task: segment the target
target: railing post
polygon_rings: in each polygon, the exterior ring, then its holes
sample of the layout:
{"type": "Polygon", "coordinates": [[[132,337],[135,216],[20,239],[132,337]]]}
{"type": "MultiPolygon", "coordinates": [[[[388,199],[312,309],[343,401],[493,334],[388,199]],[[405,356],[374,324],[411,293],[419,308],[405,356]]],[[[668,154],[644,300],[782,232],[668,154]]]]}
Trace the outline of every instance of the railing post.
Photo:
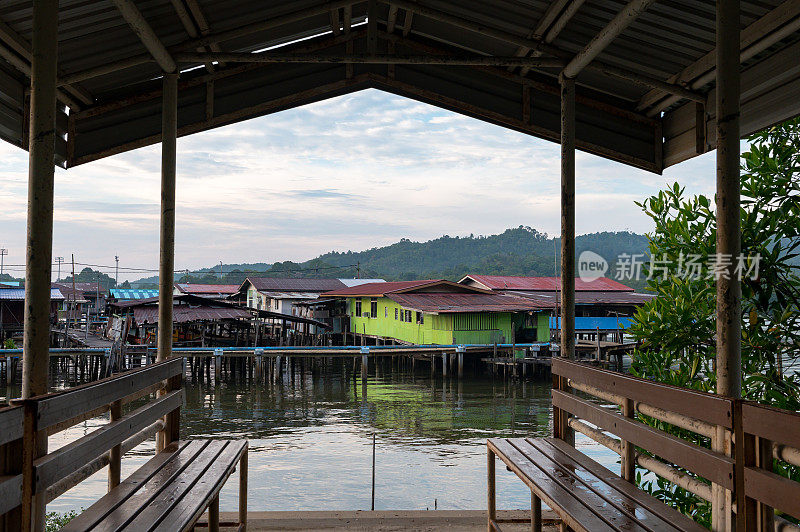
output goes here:
{"type": "MultiPolygon", "coordinates": [[[[108,491],[110,491],[119,485],[121,478],[121,445],[115,445],[109,452],[108,478],[107,487],[108,491]]],[[[110,421],[112,422],[121,418],[122,416],[122,402],[118,400],[111,403],[110,408],[110,421]]]]}
{"type": "MultiPolygon", "coordinates": [[[[631,442],[621,439],[620,444],[621,466],[621,477],[630,483],[635,483],[635,470],[636,462],[635,447],[631,442]]],[[[630,419],[635,419],[635,408],[633,400],[626,398],[622,407],[622,415],[630,419]]]]}

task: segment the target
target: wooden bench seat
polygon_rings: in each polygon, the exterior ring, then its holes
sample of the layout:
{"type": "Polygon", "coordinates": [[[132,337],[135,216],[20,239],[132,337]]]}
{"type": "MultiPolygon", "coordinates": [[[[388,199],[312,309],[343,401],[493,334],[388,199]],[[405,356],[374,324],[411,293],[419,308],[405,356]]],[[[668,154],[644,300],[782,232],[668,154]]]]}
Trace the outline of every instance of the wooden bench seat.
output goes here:
{"type": "Polygon", "coordinates": [[[564,524],[577,531],[654,531],[658,530],[703,531],[707,530],[688,517],[673,509],[618,476],[561,440],[554,438],[488,439],[489,467],[489,529],[500,530],[495,514],[494,494],[495,490],[494,467],[495,456],[503,462],[532,490],[532,521],[534,530],[541,530],[541,500],[561,517],[564,524]]]}
{"type": "Polygon", "coordinates": [[[191,440],[173,442],[103,497],[67,524],[62,531],[134,531],[138,532],[159,530],[170,531],[183,531],[191,529],[208,507],[209,511],[209,530],[219,529],[219,492],[240,463],[240,530],[244,530],[246,521],[246,509],[247,441],[237,440],[191,440]]]}

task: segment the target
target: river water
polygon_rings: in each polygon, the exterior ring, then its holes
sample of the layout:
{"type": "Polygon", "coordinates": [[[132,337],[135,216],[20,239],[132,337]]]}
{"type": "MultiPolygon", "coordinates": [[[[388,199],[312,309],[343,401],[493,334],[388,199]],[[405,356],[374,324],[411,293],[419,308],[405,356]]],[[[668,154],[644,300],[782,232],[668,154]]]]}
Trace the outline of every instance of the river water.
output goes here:
{"type": "MultiPolygon", "coordinates": [[[[250,441],[249,468],[249,510],[369,510],[371,505],[372,459],[373,436],[375,441],[375,509],[486,509],[486,438],[495,437],[547,436],[551,429],[550,383],[546,381],[510,382],[473,373],[462,378],[431,376],[427,365],[419,364],[415,372],[387,357],[371,369],[366,382],[352,375],[350,361],[338,360],[312,374],[285,375],[283,381],[273,385],[246,380],[213,384],[186,381],[181,421],[181,438],[246,438],[250,441]]],[[[48,505],[48,511],[64,512],[88,507],[106,491],[105,468],[48,505]]],[[[498,507],[510,509],[530,508],[530,491],[512,474],[498,466],[498,507]]],[[[614,471],[618,469],[616,455],[578,434],[577,447],[614,471]]],[[[108,421],[101,417],[80,424],[51,438],[50,449],[58,448],[108,421]]],[[[153,456],[155,443],[148,440],[123,458],[123,478],[153,456]]],[[[237,510],[238,483],[233,476],[221,495],[221,510],[237,510]]]]}

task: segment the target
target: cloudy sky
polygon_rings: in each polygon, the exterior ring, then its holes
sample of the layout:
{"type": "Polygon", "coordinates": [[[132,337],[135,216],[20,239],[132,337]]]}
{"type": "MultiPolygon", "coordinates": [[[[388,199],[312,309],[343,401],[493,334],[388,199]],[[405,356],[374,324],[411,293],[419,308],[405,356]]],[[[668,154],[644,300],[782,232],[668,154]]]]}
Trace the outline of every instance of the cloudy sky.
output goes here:
{"type": "MultiPolygon", "coordinates": [[[[206,267],[219,263],[305,260],[327,251],[359,250],[391,243],[400,239],[425,240],[442,235],[491,234],[526,224],[552,235],[559,233],[559,145],[373,89],[179,139],[176,269],[206,267]]],[[[122,267],[157,268],[160,161],[159,146],[151,146],[56,173],[54,256],[74,257],[79,263],[112,265],[117,253],[122,267]]],[[[626,230],[645,233],[651,226],[633,203],[677,180],[691,193],[714,193],[714,153],[675,166],[660,176],[579,152],[577,159],[577,233],[626,230]]],[[[24,262],[27,180],[27,153],[0,141],[0,246],[10,249],[5,264],[18,265],[24,262]]]]}

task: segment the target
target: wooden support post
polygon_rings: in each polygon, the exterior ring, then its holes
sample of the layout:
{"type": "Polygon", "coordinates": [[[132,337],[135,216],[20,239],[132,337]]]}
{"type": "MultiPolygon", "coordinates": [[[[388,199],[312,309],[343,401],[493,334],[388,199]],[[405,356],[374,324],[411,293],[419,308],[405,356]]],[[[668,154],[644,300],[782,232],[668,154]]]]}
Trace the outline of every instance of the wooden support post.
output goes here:
{"type": "Polygon", "coordinates": [[[222,357],[222,353],[223,353],[221,349],[214,349],[214,373],[215,385],[218,385],[220,383],[221,375],[222,357]]]}
{"type": "Polygon", "coordinates": [[[217,495],[211,502],[209,506],[209,511],[208,524],[209,532],[219,532],[220,519],[219,518],[219,495],[217,495]]]}
{"type": "MultiPolygon", "coordinates": [[[[560,356],[570,359],[575,359],[575,173],[575,80],[562,75],[560,79],[561,91],[561,287],[561,299],[560,356]]],[[[574,432],[567,424],[568,413],[554,408],[554,426],[557,436],[574,446],[574,432]]],[[[562,377],[555,377],[554,388],[567,390],[566,380],[562,377]]]]}
{"type": "Polygon", "coordinates": [[[173,333],[173,294],[174,272],[175,222],[176,161],[178,74],[164,74],[162,101],[162,143],[161,202],[160,235],[159,291],[159,312],[157,361],[165,360],[171,356],[173,333]]]}
{"type": "Polygon", "coordinates": [[[458,377],[460,380],[463,376],[464,362],[464,353],[460,351],[457,355],[458,359],[458,377]]]}
{"type": "MultiPolygon", "coordinates": [[[[33,23],[29,147],[29,169],[24,321],[22,397],[25,399],[48,392],[48,379],[50,328],[50,306],[54,194],[54,158],[56,135],[56,98],[58,15],[58,0],[42,0],[33,3],[33,23]]],[[[45,493],[33,496],[32,479],[28,479],[27,490],[24,482],[22,498],[23,513],[22,518],[24,530],[45,530],[45,493]]],[[[33,460],[47,454],[47,434],[43,431],[36,433],[34,419],[26,420],[26,443],[23,452],[25,464],[32,466],[33,460]]]]}
{"type": "MultiPolygon", "coordinates": [[[[118,444],[109,450],[109,459],[108,472],[107,491],[110,491],[119,485],[121,478],[121,445],[118,444]]],[[[121,401],[116,401],[110,404],[110,421],[114,421],[120,419],[122,416],[122,405],[121,401]]]]}
{"type": "Polygon", "coordinates": [[[447,378],[448,372],[448,355],[445,351],[442,354],[442,371],[443,377],[447,378]]]}
{"type": "Polygon", "coordinates": [[[247,525],[247,511],[248,503],[247,499],[248,493],[248,457],[249,443],[244,450],[240,462],[239,487],[239,530],[243,532],[246,531],[247,525]]]}
{"type": "MultiPolygon", "coordinates": [[[[716,65],[717,189],[717,239],[716,244],[718,256],[726,257],[730,263],[725,272],[717,277],[716,289],[717,299],[716,360],[717,394],[737,398],[741,397],[741,284],[735,270],[736,262],[741,250],[740,211],[740,60],[740,6],[738,0],[716,0],[716,65]]],[[[730,530],[733,526],[733,516],[730,492],[718,485],[712,485],[712,530],[730,530]]],[[[712,442],[712,449],[730,455],[732,451],[730,433],[720,425],[712,442]]]]}
{"type": "Polygon", "coordinates": [[[532,492],[531,493],[531,528],[532,532],[542,532],[542,520],[541,499],[532,492]]]}
{"type": "Polygon", "coordinates": [[[368,374],[368,355],[364,354],[363,354],[361,358],[361,377],[362,379],[366,379],[368,374]]]}
{"type": "Polygon", "coordinates": [[[494,523],[496,519],[496,489],[495,466],[495,455],[493,451],[487,448],[487,497],[488,519],[488,532],[494,532],[495,528],[494,523]]]}

